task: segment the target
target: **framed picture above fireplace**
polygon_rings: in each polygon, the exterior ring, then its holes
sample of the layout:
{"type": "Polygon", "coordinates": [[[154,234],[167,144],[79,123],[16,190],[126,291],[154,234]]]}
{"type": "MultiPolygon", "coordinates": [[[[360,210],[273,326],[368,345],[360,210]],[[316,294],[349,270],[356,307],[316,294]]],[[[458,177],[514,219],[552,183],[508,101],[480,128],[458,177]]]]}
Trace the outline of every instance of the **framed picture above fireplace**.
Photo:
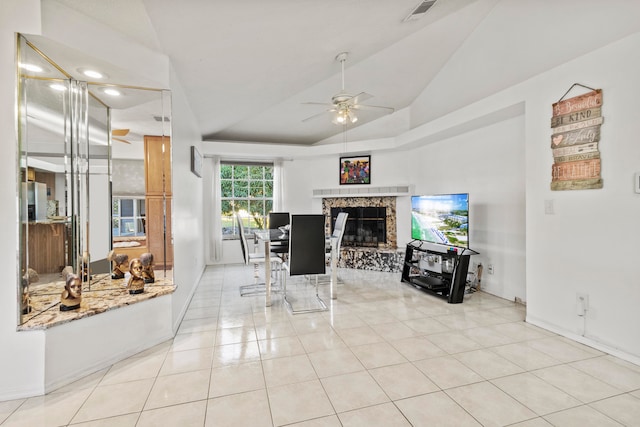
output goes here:
{"type": "Polygon", "coordinates": [[[367,184],[371,184],[371,160],[369,155],[363,155],[357,156],[340,157],[340,185],[367,184]]]}

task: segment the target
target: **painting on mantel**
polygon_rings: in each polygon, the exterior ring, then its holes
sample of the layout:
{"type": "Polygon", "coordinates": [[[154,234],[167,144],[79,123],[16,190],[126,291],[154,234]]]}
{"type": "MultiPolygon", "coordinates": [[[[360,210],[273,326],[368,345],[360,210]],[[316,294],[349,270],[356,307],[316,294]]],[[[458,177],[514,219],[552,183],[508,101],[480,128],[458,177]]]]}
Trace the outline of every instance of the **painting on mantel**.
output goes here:
{"type": "Polygon", "coordinates": [[[369,155],[340,157],[340,185],[363,184],[371,184],[371,160],[369,155]]]}

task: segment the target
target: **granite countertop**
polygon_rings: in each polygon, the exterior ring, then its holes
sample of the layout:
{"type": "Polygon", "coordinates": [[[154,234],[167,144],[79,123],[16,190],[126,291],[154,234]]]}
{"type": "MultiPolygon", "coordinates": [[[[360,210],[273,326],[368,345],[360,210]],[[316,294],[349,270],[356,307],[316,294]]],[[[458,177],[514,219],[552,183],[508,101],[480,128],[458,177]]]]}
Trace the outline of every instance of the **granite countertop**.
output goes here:
{"type": "Polygon", "coordinates": [[[60,311],[60,296],[64,288],[64,280],[57,281],[35,286],[31,293],[30,298],[31,313],[22,316],[22,323],[17,327],[19,331],[47,329],[51,327],[98,314],[104,312],[173,293],[175,288],[172,278],[162,278],[162,272],[156,272],[155,283],[145,285],[144,292],[140,294],[130,295],[126,287],[126,279],[111,279],[110,274],[94,274],[90,284],[84,284],[80,308],[68,311],[60,311]]]}

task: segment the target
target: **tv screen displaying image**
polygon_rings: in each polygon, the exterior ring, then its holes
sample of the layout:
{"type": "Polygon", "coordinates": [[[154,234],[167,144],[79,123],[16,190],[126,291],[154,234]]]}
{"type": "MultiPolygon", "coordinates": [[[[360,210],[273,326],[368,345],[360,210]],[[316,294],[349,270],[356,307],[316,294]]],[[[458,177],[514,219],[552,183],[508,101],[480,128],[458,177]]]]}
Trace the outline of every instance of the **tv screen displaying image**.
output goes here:
{"type": "Polygon", "coordinates": [[[411,233],[412,239],[434,243],[465,248],[469,247],[468,233],[469,207],[469,197],[467,192],[459,194],[449,194],[412,196],[411,202],[412,206],[411,213],[412,218],[411,233]]]}

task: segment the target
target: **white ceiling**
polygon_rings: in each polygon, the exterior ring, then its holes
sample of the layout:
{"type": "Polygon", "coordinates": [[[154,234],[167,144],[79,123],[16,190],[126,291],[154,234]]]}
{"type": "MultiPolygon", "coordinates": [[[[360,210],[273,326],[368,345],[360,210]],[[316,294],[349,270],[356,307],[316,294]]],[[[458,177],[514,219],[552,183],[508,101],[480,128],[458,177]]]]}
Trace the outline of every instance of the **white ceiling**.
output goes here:
{"type": "MultiPolygon", "coordinates": [[[[357,126],[349,130],[349,140],[366,140],[400,135],[417,126],[456,110],[640,29],[640,1],[632,0],[440,0],[420,19],[403,22],[404,18],[419,4],[420,0],[45,0],[42,7],[57,4],[85,15],[117,31],[139,45],[166,55],[189,104],[203,140],[310,145],[340,142],[342,128],[331,123],[329,115],[303,122],[307,118],[325,110],[323,106],[303,104],[307,102],[328,102],[341,88],[340,63],[334,59],[341,52],[349,52],[345,73],[345,88],[350,94],[365,92],[373,96],[365,104],[394,107],[395,113],[383,116],[361,112],[357,126]]],[[[581,76],[567,76],[567,86],[574,81],[581,76]]],[[[136,128],[132,122],[122,127],[136,128]]]]}
{"type": "Polygon", "coordinates": [[[334,58],[341,52],[349,52],[345,67],[345,90],[353,95],[364,91],[373,96],[363,104],[393,107],[398,118],[386,116],[378,111],[360,111],[357,125],[360,137],[387,137],[409,126],[401,113],[429,83],[444,64],[490,10],[497,0],[440,0],[420,19],[402,22],[418,4],[420,0],[182,0],[56,0],[61,3],[119,31],[140,44],[168,55],[193,112],[204,140],[259,142],[311,145],[341,133],[343,128],[332,123],[329,113],[308,121],[304,119],[322,112],[328,107],[303,104],[307,102],[331,103],[331,97],[341,90],[341,65],[334,58]]]}

